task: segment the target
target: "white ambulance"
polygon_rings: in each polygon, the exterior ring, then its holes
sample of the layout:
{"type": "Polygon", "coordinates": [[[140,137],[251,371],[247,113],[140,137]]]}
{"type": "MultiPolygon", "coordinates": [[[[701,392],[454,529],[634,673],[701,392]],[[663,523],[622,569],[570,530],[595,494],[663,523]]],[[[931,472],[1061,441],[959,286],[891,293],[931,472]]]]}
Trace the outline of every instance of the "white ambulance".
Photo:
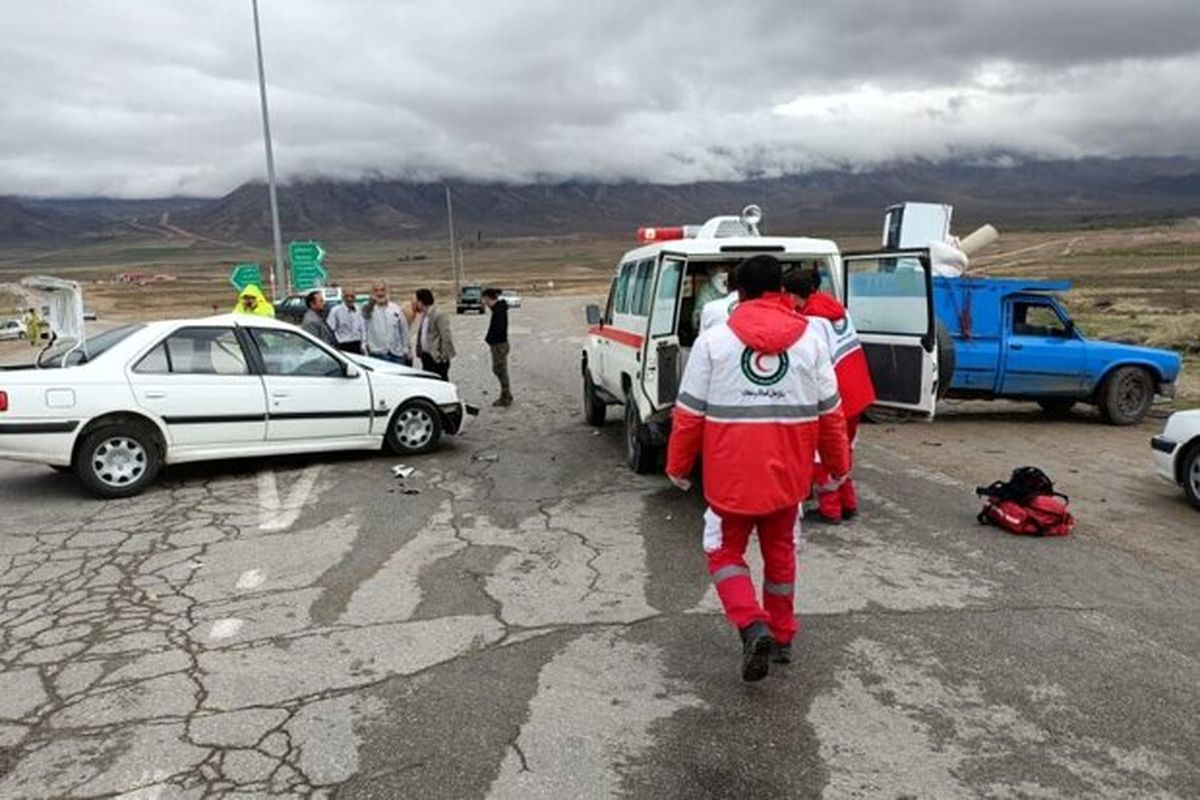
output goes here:
{"type": "Polygon", "coordinates": [[[638,229],[639,247],[626,253],[619,262],[604,307],[587,307],[588,335],[581,359],[584,410],[588,424],[603,426],[610,406],[623,406],[627,463],[638,474],[660,469],[679,383],[693,343],[698,335],[696,300],[712,269],[733,267],[746,257],[766,253],[782,261],[785,269],[797,266],[821,271],[821,287],[846,304],[861,337],[879,399],[878,405],[932,417],[938,390],[938,354],[929,251],[924,248],[892,249],[843,255],[833,241],[824,239],[759,235],[760,209],[749,205],[740,216],[717,216],[698,226],[638,229]]]}

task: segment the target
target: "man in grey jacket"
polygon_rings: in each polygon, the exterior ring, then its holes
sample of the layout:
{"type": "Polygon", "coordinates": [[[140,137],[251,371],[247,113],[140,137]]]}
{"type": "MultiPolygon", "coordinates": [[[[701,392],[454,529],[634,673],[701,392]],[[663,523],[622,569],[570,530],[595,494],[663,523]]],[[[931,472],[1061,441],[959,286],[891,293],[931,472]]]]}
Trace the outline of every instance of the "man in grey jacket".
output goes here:
{"type": "Polygon", "coordinates": [[[423,369],[436,374],[447,381],[451,361],[456,354],[451,333],[451,319],[436,308],[433,293],[428,289],[419,289],[415,296],[415,306],[422,315],[418,330],[417,352],[423,369]]]}
{"type": "Polygon", "coordinates": [[[307,307],[300,326],[305,331],[332,347],[336,348],[337,344],[334,335],[324,319],[324,311],[325,305],[323,293],[319,290],[315,290],[308,293],[304,299],[307,307]]]}

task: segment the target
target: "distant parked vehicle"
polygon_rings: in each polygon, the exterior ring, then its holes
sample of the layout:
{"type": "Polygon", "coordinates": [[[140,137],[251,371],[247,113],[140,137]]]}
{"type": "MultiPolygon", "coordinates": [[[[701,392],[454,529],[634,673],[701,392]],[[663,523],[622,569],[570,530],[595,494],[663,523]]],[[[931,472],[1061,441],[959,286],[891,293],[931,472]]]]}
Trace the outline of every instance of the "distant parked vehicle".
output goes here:
{"type": "Polygon", "coordinates": [[[86,321],[95,321],[99,318],[97,312],[89,308],[85,308],[83,311],[83,319],[86,321]]]}
{"type": "MultiPolygon", "coordinates": [[[[306,300],[307,292],[287,296],[274,304],[275,312],[275,318],[284,321],[299,325],[302,321],[307,309],[306,300]]],[[[341,289],[334,287],[323,287],[319,289],[324,297],[326,314],[333,307],[341,303],[341,289]]]]}
{"type": "Polygon", "coordinates": [[[504,300],[510,308],[520,308],[522,304],[522,299],[520,295],[511,291],[503,291],[500,295],[500,299],[504,300]]]}
{"type": "Polygon", "coordinates": [[[461,287],[457,297],[456,310],[458,314],[463,314],[469,311],[473,311],[482,314],[486,311],[483,301],[482,293],[483,291],[482,287],[478,285],[467,285],[461,287]]]}
{"type": "Polygon", "coordinates": [[[26,339],[25,327],[22,321],[18,320],[8,320],[0,325],[0,340],[22,340],[26,339]]]}
{"type": "Polygon", "coordinates": [[[1162,434],[1153,438],[1151,443],[1158,473],[1164,478],[1182,487],[1188,500],[1196,509],[1200,510],[1200,409],[1174,413],[1168,420],[1162,434]]]}

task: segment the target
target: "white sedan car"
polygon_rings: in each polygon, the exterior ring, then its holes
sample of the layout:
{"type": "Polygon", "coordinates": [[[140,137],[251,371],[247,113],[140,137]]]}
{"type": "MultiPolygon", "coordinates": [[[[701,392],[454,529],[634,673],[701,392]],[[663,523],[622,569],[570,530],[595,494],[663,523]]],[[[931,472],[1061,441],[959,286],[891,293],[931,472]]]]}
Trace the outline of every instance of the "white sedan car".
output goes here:
{"type": "Polygon", "coordinates": [[[1161,476],[1182,487],[1189,501],[1195,508],[1200,509],[1200,409],[1174,413],[1168,420],[1162,435],[1154,437],[1151,442],[1154,453],[1157,470],[1161,476]]]}
{"type": "Polygon", "coordinates": [[[37,367],[0,369],[0,458],[44,463],[61,470],[73,469],[90,491],[107,498],[135,495],[152,482],[162,465],[194,461],[385,447],[397,453],[416,454],[433,451],[443,434],[456,434],[476,410],[462,401],[455,386],[422,371],[336,352],[292,325],[258,317],[227,315],[209,318],[126,325],[90,338],[86,350],[60,345],[43,354],[37,367]]]}
{"type": "Polygon", "coordinates": [[[503,299],[510,308],[520,308],[522,304],[522,297],[517,293],[510,291],[505,291],[500,294],[499,299],[503,299]]]}
{"type": "Polygon", "coordinates": [[[26,338],[26,332],[24,324],[21,320],[8,320],[0,324],[0,340],[17,340],[26,338]]]}

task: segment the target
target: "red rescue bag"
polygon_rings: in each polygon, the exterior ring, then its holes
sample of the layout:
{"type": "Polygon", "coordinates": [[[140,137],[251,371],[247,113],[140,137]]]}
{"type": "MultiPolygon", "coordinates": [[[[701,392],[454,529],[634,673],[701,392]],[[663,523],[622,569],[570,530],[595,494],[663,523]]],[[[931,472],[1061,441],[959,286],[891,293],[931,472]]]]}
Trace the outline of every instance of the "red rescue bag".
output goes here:
{"type": "Polygon", "coordinates": [[[994,525],[1015,534],[1037,536],[1065,536],[1074,529],[1075,520],[1068,510],[1069,497],[1054,491],[1053,484],[1041,470],[1030,467],[1016,469],[1010,482],[994,482],[991,486],[977,488],[976,493],[985,499],[985,504],[978,516],[979,523],[994,525]]]}

